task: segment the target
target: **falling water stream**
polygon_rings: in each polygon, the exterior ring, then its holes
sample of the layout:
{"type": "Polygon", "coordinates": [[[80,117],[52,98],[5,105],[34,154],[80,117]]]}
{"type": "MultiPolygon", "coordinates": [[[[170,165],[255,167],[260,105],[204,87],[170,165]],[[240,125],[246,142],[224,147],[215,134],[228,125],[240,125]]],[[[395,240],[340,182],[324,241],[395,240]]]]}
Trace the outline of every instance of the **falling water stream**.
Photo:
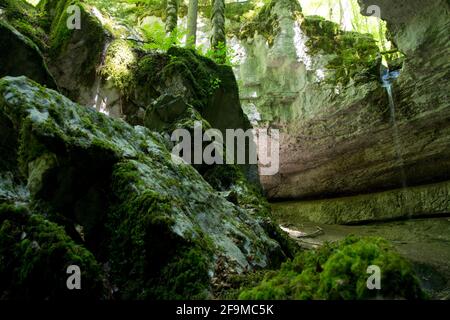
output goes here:
{"type": "MultiPolygon", "coordinates": [[[[93,107],[98,111],[103,113],[108,114],[108,111],[106,109],[107,100],[106,102],[101,95],[101,91],[102,77],[98,74],[97,73],[96,78],[94,85],[95,91],[94,103],[93,107]]],[[[104,46],[101,59],[100,68],[104,65],[106,59],[106,55],[109,47],[111,43],[111,41],[107,41],[104,46]]]]}
{"type": "Polygon", "coordinates": [[[400,165],[400,170],[402,187],[405,188],[407,187],[407,182],[406,175],[404,167],[404,161],[402,153],[398,126],[396,118],[396,114],[395,103],[393,95],[393,88],[392,81],[398,78],[401,72],[397,71],[392,71],[386,70],[382,76],[382,84],[386,91],[388,96],[390,112],[391,121],[393,130],[393,134],[394,146],[397,158],[400,165]]]}

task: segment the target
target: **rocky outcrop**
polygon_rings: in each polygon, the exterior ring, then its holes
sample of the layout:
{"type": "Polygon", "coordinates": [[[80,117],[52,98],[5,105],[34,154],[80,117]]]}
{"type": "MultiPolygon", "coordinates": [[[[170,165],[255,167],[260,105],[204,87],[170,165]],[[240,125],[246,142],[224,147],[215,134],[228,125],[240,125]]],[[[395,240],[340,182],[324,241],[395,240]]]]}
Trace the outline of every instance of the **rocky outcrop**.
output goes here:
{"type": "Polygon", "coordinates": [[[450,182],[443,182],[441,183],[406,188],[404,189],[397,189],[381,192],[349,197],[342,197],[329,199],[308,201],[297,201],[277,203],[272,204],[272,208],[279,214],[287,219],[294,221],[304,219],[317,223],[328,224],[355,224],[364,223],[372,221],[386,221],[405,218],[412,218],[427,217],[445,215],[450,212],[450,182]]]}
{"type": "MultiPolygon", "coordinates": [[[[219,130],[225,135],[225,129],[250,129],[251,125],[241,108],[236,80],[231,67],[219,65],[191,50],[173,47],[165,51],[147,49],[139,31],[139,27],[123,21],[113,15],[107,10],[100,11],[95,5],[102,5],[93,1],[86,3],[75,1],[41,1],[39,7],[50,23],[46,26],[50,33],[49,46],[49,55],[50,67],[63,93],[80,104],[92,107],[115,118],[121,118],[134,125],[142,125],[170,136],[173,130],[181,124],[193,128],[194,121],[199,120],[208,122],[208,126],[219,130]],[[66,25],[69,17],[67,10],[70,5],[76,5],[80,10],[81,29],[69,30],[66,25]]],[[[246,174],[254,183],[259,184],[257,169],[256,165],[242,166],[246,174]]]]}
{"type": "MultiPolygon", "coordinates": [[[[92,109],[80,106],[54,91],[46,89],[23,77],[15,78],[7,77],[0,80],[0,116],[1,130],[11,138],[0,144],[2,154],[9,153],[13,155],[9,161],[2,161],[2,176],[8,176],[10,192],[2,192],[0,200],[10,206],[0,210],[1,261],[7,261],[8,270],[0,273],[1,277],[8,275],[8,280],[0,279],[0,291],[5,296],[20,294],[20,287],[34,297],[47,297],[45,293],[36,292],[32,278],[38,268],[50,268],[46,272],[55,274],[50,285],[59,288],[65,286],[65,271],[68,265],[73,264],[97,270],[98,278],[86,283],[85,298],[95,293],[97,298],[112,290],[114,296],[127,299],[195,298],[210,297],[213,279],[232,273],[238,273],[277,264],[285,257],[279,243],[270,237],[276,235],[276,229],[259,216],[266,213],[243,208],[228,201],[223,195],[206,182],[194,168],[168,153],[161,136],[139,126],[133,127],[121,120],[115,120],[92,109]],[[20,269],[29,270],[22,287],[18,284],[10,292],[9,280],[18,277],[20,269]],[[100,285],[100,289],[89,291],[89,286],[97,288],[103,281],[105,277],[109,284],[100,285]],[[16,243],[26,251],[23,255],[15,249],[16,243]],[[51,241],[56,241],[58,249],[53,253],[51,241]],[[26,255],[34,249],[43,255],[26,255]],[[24,202],[25,209],[17,208],[17,202],[24,202]],[[11,212],[18,210],[23,217],[13,216],[11,212]]],[[[47,294],[54,298],[59,291],[47,294]]]]}
{"type": "Polygon", "coordinates": [[[3,20],[0,23],[0,56],[1,60],[0,67],[0,76],[4,76],[8,75],[13,76],[26,76],[50,88],[56,88],[55,82],[48,70],[46,63],[42,54],[38,47],[28,38],[22,34],[7,22],[3,20]]]}
{"type": "Polygon", "coordinates": [[[62,93],[81,104],[88,106],[96,106],[99,94],[98,75],[98,67],[102,61],[109,34],[102,25],[102,16],[94,7],[81,1],[64,0],[60,1],[49,0],[40,2],[39,7],[47,22],[45,28],[49,35],[48,44],[49,67],[57,82],[62,93]],[[71,19],[77,11],[69,10],[70,6],[79,10],[79,27],[71,19]]]}
{"type": "Polygon", "coordinates": [[[218,65],[190,50],[172,48],[166,53],[146,50],[142,46],[143,41],[135,27],[121,24],[106,12],[100,12],[95,6],[95,0],[88,4],[75,1],[48,1],[41,2],[40,7],[52,23],[48,27],[50,31],[50,67],[60,87],[66,95],[78,103],[96,108],[115,117],[120,117],[133,124],[143,124],[147,108],[165,96],[180,97],[199,111],[202,117],[214,127],[220,130],[239,128],[248,129],[250,125],[241,109],[236,81],[231,68],[218,65]],[[68,30],[66,24],[69,15],[66,10],[68,5],[78,5],[81,13],[81,29],[68,30]]]}
{"type": "Polygon", "coordinates": [[[298,7],[293,11],[289,1],[278,1],[260,12],[270,17],[254,21],[273,21],[267,25],[250,26],[254,30],[246,35],[246,57],[238,71],[244,108],[258,111],[259,126],[269,126],[281,129],[280,172],[274,177],[263,177],[263,185],[271,199],[298,199],[321,198],[360,194],[398,188],[405,184],[412,186],[449,180],[450,169],[450,141],[448,85],[448,59],[449,43],[445,35],[448,25],[448,4],[444,1],[399,2],[389,1],[361,1],[367,5],[378,4],[381,8],[382,18],[387,20],[391,36],[398,48],[406,57],[400,76],[393,84],[394,109],[390,108],[388,94],[380,84],[379,53],[367,36],[341,31],[331,23],[316,17],[303,17],[298,7]],[[393,111],[397,120],[393,124],[393,111]]]}

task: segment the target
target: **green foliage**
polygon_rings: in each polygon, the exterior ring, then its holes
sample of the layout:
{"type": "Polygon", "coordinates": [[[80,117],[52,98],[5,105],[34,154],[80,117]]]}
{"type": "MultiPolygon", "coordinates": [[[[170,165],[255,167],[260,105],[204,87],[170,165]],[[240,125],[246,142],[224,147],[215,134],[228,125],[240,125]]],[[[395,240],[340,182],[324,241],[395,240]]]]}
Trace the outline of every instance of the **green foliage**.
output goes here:
{"type": "Polygon", "coordinates": [[[327,68],[329,73],[327,81],[333,84],[339,83],[346,84],[352,79],[356,81],[366,81],[369,79],[378,79],[379,75],[379,68],[381,61],[381,57],[379,49],[376,42],[371,35],[354,32],[342,31],[339,25],[333,22],[327,20],[319,16],[308,16],[303,19],[301,27],[308,37],[307,45],[309,54],[327,54],[336,57],[328,63],[327,68]]]}
{"type": "Polygon", "coordinates": [[[211,48],[207,49],[205,53],[202,52],[204,51],[201,46],[197,47],[197,52],[212,60],[218,64],[223,64],[232,67],[234,66],[233,61],[236,55],[235,51],[231,47],[227,46],[222,42],[218,42],[217,48],[211,48]]]}
{"type": "Polygon", "coordinates": [[[42,23],[45,17],[43,13],[38,10],[31,5],[22,0],[0,0],[0,8],[4,11],[1,18],[6,20],[16,29],[31,40],[38,46],[40,50],[44,51],[47,49],[47,45],[45,41],[46,37],[46,33],[42,27],[42,23]]]}
{"type": "Polygon", "coordinates": [[[165,27],[161,24],[157,22],[153,22],[155,23],[145,25],[141,27],[141,31],[144,36],[145,42],[144,48],[151,50],[160,50],[167,51],[170,47],[175,46],[182,46],[182,39],[186,34],[185,30],[181,30],[180,28],[176,28],[168,35],[165,30],[165,27]]]}
{"type": "Polygon", "coordinates": [[[218,78],[212,78],[210,81],[210,87],[212,92],[213,92],[220,88],[221,83],[222,81],[218,78]]]}
{"type": "Polygon", "coordinates": [[[117,40],[110,44],[107,51],[104,63],[101,69],[101,73],[104,77],[113,81],[114,85],[123,91],[129,86],[132,80],[131,68],[136,61],[136,57],[134,52],[132,48],[128,42],[124,40],[117,40]]]}
{"type": "MultiPolygon", "coordinates": [[[[250,20],[243,24],[240,30],[239,37],[242,39],[248,38],[252,38],[256,32],[266,38],[269,45],[272,46],[275,39],[275,36],[279,30],[278,19],[277,15],[273,13],[273,9],[277,3],[277,0],[271,0],[266,2],[266,4],[260,8],[257,12],[250,20]]],[[[289,8],[292,13],[293,18],[296,19],[301,13],[301,6],[297,0],[281,0],[287,3],[289,8]]]]}
{"type": "Polygon", "coordinates": [[[286,299],[307,300],[311,299],[354,300],[380,298],[395,298],[418,299],[425,298],[410,264],[395,252],[392,246],[385,240],[378,238],[359,238],[351,236],[338,243],[325,245],[318,250],[301,253],[291,260],[283,264],[280,270],[267,273],[261,283],[253,288],[242,290],[239,299],[255,299],[259,300],[276,299],[286,299]],[[372,265],[378,265],[381,270],[381,290],[368,290],[366,283],[369,276],[366,269],[372,265]]]}
{"type": "Polygon", "coordinates": [[[101,268],[91,253],[82,247],[76,244],[68,237],[63,228],[47,220],[43,216],[29,213],[26,208],[7,205],[0,205],[0,296],[4,299],[37,299],[41,300],[52,299],[71,299],[78,298],[101,299],[106,295],[101,268]],[[67,291],[66,282],[67,277],[66,268],[71,265],[78,265],[83,271],[82,286],[83,290],[67,291]]]}
{"type": "Polygon", "coordinates": [[[193,237],[189,240],[184,239],[176,235],[171,229],[175,222],[171,215],[173,209],[170,199],[152,190],[137,193],[134,189],[142,183],[136,162],[125,161],[116,165],[113,174],[113,192],[121,202],[113,211],[108,225],[112,236],[110,249],[111,253],[112,272],[117,284],[122,288],[121,297],[127,299],[192,299],[205,298],[209,285],[209,277],[208,273],[211,263],[211,244],[205,239],[193,237]]]}

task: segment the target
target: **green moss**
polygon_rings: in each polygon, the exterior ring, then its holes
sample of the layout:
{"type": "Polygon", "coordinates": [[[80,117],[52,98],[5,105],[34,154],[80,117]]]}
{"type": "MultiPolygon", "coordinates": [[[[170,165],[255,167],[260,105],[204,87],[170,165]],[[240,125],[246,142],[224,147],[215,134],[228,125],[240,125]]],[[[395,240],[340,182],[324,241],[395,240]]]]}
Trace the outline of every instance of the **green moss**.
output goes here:
{"type": "Polygon", "coordinates": [[[256,215],[263,217],[268,217],[270,214],[270,207],[266,199],[263,197],[261,189],[247,180],[240,166],[236,165],[226,165],[217,165],[212,167],[208,167],[203,174],[204,179],[215,189],[225,193],[228,200],[242,208],[249,209],[256,215]]]}
{"type": "Polygon", "coordinates": [[[32,123],[29,119],[24,121],[21,128],[20,133],[20,141],[18,153],[18,157],[19,169],[24,177],[28,177],[28,164],[37,157],[42,154],[46,152],[47,148],[37,140],[37,139],[32,133],[32,123]]]}
{"type": "Polygon", "coordinates": [[[37,9],[25,1],[21,0],[0,0],[0,8],[4,10],[2,17],[11,25],[21,33],[30,39],[34,43],[35,43],[43,53],[48,49],[46,41],[47,38],[46,33],[42,26],[43,25],[44,17],[37,9]]]}
{"type": "Polygon", "coordinates": [[[332,84],[341,83],[345,85],[352,79],[358,82],[365,82],[378,78],[381,59],[379,48],[372,35],[353,32],[342,31],[337,23],[335,23],[318,16],[307,16],[302,20],[301,27],[308,38],[307,45],[309,49],[308,53],[314,55],[319,54],[334,55],[335,57],[326,66],[328,73],[327,81],[332,84]]]}
{"type": "MultiPolygon", "coordinates": [[[[244,22],[244,14],[248,13],[250,11],[255,9],[255,1],[248,1],[244,2],[235,2],[227,3],[225,11],[225,15],[226,19],[227,19],[238,22],[244,22]]],[[[207,15],[208,17],[211,15],[207,15]]]]}
{"type": "Polygon", "coordinates": [[[298,1],[294,0],[272,0],[269,2],[260,9],[253,19],[243,25],[240,32],[239,37],[242,39],[249,38],[253,38],[256,32],[261,35],[267,40],[269,45],[272,46],[276,35],[279,31],[279,27],[278,16],[274,10],[276,5],[279,4],[287,8],[292,12],[293,18],[295,21],[300,14],[302,10],[300,5],[298,1]],[[280,4],[282,2],[286,2],[286,4],[280,4]]]}
{"type": "MultiPolygon", "coordinates": [[[[16,131],[21,130],[20,141],[20,161],[27,179],[32,171],[37,169],[36,176],[43,187],[33,193],[31,199],[46,214],[46,218],[65,227],[68,234],[93,252],[100,261],[109,262],[111,278],[118,290],[114,295],[119,299],[192,299],[209,297],[215,258],[220,254],[245,266],[247,261],[257,265],[277,259],[272,257],[282,255],[277,245],[266,236],[257,218],[227,202],[214,191],[191,166],[177,163],[171,160],[171,155],[157,138],[148,130],[142,127],[132,127],[124,122],[105,116],[92,109],[79,106],[53,91],[47,90],[24,77],[0,79],[0,113],[6,113],[16,131]],[[50,169],[34,161],[52,152],[56,157],[56,165],[50,169]],[[260,230],[260,234],[254,231],[254,227],[260,230]]],[[[242,174],[236,171],[234,178],[242,180],[242,174]]],[[[193,112],[193,117],[197,117],[198,113],[193,112]]]]}
{"type": "Polygon", "coordinates": [[[208,107],[208,101],[213,92],[220,88],[220,86],[215,88],[211,87],[211,81],[222,78],[216,65],[212,60],[202,57],[192,50],[173,47],[168,50],[167,54],[170,56],[170,61],[164,68],[161,73],[162,79],[168,79],[177,75],[181,75],[185,82],[190,88],[190,92],[193,96],[191,103],[199,112],[208,107]]]}
{"type": "Polygon", "coordinates": [[[112,237],[110,250],[112,273],[117,280],[117,285],[123,290],[119,293],[122,298],[129,299],[185,299],[206,298],[210,282],[208,272],[211,267],[212,248],[209,242],[194,235],[186,239],[176,235],[172,230],[174,224],[173,213],[173,205],[169,199],[154,191],[149,189],[143,192],[135,192],[142,184],[139,171],[135,163],[126,161],[116,164],[113,174],[113,191],[120,203],[115,207],[108,223],[112,237]]]}
{"type": "Polygon", "coordinates": [[[181,79],[183,84],[188,90],[186,94],[189,103],[200,112],[209,106],[211,96],[224,85],[230,84],[223,66],[217,66],[213,61],[198,54],[193,50],[175,47],[171,47],[166,53],[146,52],[133,52],[133,46],[129,41],[117,40],[109,47],[102,73],[104,77],[112,80],[117,87],[121,90],[125,97],[133,96],[136,91],[150,100],[155,99],[160,96],[158,89],[161,83],[169,82],[174,79],[181,79]]]}
{"type": "Polygon", "coordinates": [[[109,35],[98,19],[94,15],[90,13],[91,7],[87,4],[79,0],[64,0],[60,1],[48,1],[40,6],[43,13],[47,20],[52,22],[46,27],[49,34],[49,57],[52,59],[60,58],[66,54],[70,43],[77,43],[82,40],[89,44],[86,48],[86,54],[87,58],[83,60],[81,65],[77,68],[78,74],[76,75],[80,82],[90,86],[94,81],[97,72],[96,68],[100,63],[104,47],[106,40],[109,35]],[[69,6],[77,6],[80,10],[81,30],[67,28],[67,22],[70,15],[67,11],[69,6]]]}
{"type": "Polygon", "coordinates": [[[239,297],[241,299],[295,299],[304,300],[313,299],[350,300],[359,299],[392,298],[420,299],[425,298],[410,264],[396,253],[391,245],[385,240],[378,238],[365,238],[361,239],[351,236],[338,243],[325,245],[318,250],[305,252],[298,255],[291,261],[286,262],[279,271],[270,272],[266,274],[263,281],[253,288],[243,290],[239,297]],[[369,290],[366,285],[368,277],[367,268],[372,265],[378,265],[381,270],[381,290],[369,290]]]}
{"type": "Polygon", "coordinates": [[[117,40],[109,45],[106,55],[105,61],[102,67],[101,73],[106,79],[111,80],[116,87],[123,91],[125,91],[130,85],[132,80],[132,76],[131,69],[133,65],[136,61],[136,57],[134,52],[128,41],[123,40],[117,40]]]}
{"type": "Polygon", "coordinates": [[[67,299],[82,298],[99,299],[103,298],[106,292],[103,282],[103,275],[100,267],[91,253],[82,247],[74,243],[66,234],[62,228],[46,220],[43,216],[29,213],[24,207],[18,207],[7,205],[0,205],[0,293],[3,299],[67,299]],[[67,275],[66,270],[69,265],[78,265],[82,272],[82,290],[69,291],[66,286],[67,275]]]}

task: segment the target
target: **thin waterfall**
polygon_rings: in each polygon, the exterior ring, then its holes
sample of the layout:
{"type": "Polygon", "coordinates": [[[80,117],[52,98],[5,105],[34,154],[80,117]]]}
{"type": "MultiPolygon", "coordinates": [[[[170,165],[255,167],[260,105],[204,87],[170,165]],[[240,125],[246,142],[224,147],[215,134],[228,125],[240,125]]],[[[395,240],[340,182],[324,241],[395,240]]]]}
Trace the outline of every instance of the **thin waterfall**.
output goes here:
{"type": "Polygon", "coordinates": [[[395,103],[393,95],[393,88],[392,81],[398,78],[401,72],[397,71],[391,71],[391,72],[387,69],[382,76],[382,82],[383,86],[386,90],[388,96],[390,112],[390,116],[393,130],[393,134],[394,146],[397,158],[400,165],[400,170],[402,187],[405,188],[407,187],[407,182],[406,173],[404,167],[404,162],[401,145],[398,126],[396,118],[396,112],[395,103]]]}
{"type": "MultiPolygon", "coordinates": [[[[106,108],[107,102],[101,95],[101,89],[102,79],[101,75],[97,71],[94,87],[95,92],[94,103],[93,107],[98,111],[103,113],[108,114],[108,112],[106,108]]],[[[112,42],[108,40],[105,44],[102,52],[101,61],[99,68],[103,67],[104,64],[106,59],[106,55],[109,47],[111,43],[112,42]]]]}

